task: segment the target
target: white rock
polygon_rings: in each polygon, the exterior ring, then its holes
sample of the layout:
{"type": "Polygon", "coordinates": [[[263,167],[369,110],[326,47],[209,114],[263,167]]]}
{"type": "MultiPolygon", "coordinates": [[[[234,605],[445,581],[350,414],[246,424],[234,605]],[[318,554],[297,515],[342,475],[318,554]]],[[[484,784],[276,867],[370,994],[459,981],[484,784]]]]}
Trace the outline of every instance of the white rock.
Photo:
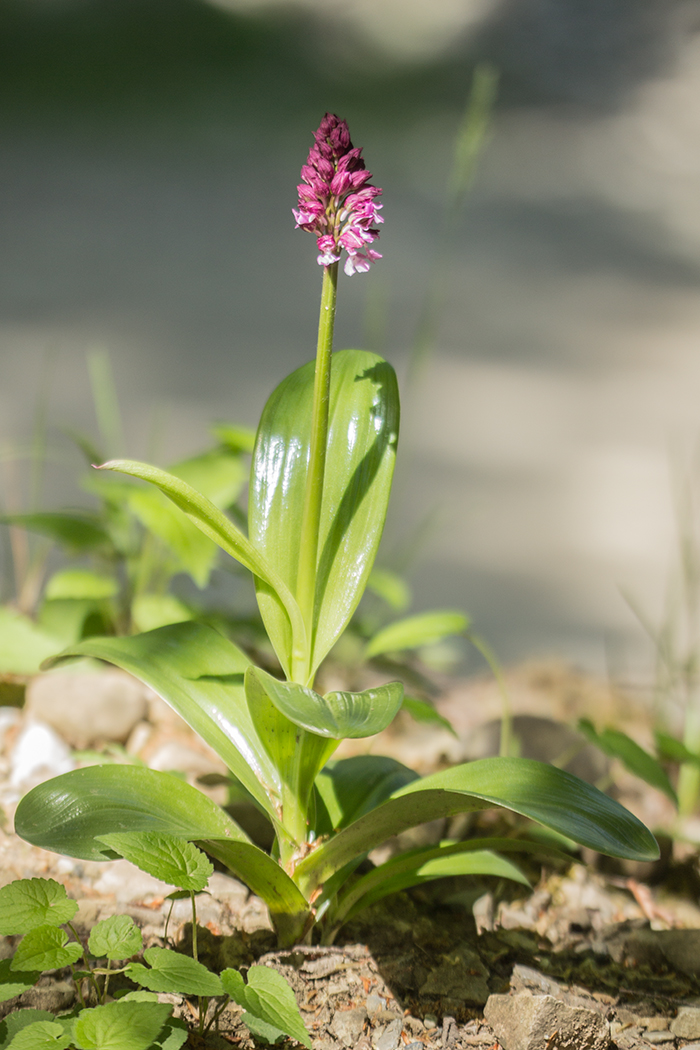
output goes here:
{"type": "Polygon", "coordinates": [[[50,778],[69,771],[75,768],[70,750],[64,741],[51,727],[40,722],[28,722],[17,737],[10,758],[10,786],[16,789],[26,789],[50,778]]]}

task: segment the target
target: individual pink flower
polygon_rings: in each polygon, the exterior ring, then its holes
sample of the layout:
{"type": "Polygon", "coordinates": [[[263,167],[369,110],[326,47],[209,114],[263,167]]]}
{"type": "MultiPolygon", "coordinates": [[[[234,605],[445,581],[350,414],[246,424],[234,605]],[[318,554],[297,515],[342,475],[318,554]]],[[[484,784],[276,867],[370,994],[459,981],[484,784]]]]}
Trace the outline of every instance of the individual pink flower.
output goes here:
{"type": "Polygon", "coordinates": [[[361,149],[352,147],[347,122],[327,112],[318,129],[306,163],[301,170],[302,183],[298,186],[298,209],[293,209],[296,227],[316,234],[319,252],[318,263],[324,267],[340,261],[343,249],[347,254],[344,266],[347,275],[367,271],[380,254],[368,246],[380,237],[377,225],[384,222],[378,211],[383,207],[375,201],[382,193],[381,189],[370,185],[371,173],[366,169],[361,149]]]}

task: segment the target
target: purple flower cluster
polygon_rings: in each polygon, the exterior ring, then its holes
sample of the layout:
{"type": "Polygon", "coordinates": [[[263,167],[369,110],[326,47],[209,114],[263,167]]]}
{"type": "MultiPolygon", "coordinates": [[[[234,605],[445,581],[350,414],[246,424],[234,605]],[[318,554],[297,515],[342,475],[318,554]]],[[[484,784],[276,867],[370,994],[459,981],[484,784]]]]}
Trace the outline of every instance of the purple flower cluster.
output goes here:
{"type": "Polygon", "coordinates": [[[382,256],[368,246],[380,236],[376,225],[384,221],[378,213],[382,205],[375,202],[382,190],[368,184],[372,176],[366,168],[361,149],[352,147],[347,122],[327,112],[315,134],[315,142],[301,171],[302,183],[298,185],[299,209],[293,209],[296,227],[316,234],[319,251],[318,264],[326,266],[339,261],[343,248],[348,253],[344,267],[346,274],[366,272],[372,263],[382,256]]]}

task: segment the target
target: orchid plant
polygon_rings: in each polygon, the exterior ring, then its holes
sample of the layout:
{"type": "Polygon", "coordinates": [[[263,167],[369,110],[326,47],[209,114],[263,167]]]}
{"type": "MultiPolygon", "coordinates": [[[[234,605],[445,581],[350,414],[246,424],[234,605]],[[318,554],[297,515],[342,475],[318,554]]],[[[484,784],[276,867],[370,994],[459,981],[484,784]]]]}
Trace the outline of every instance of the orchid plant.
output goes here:
{"type": "MultiPolygon", "coordinates": [[[[56,657],[93,657],[116,664],[150,685],[216,750],[251,801],[268,817],[276,835],[270,855],[254,844],[226,812],[194,787],[165,773],[135,766],[103,765],[80,769],[39,785],[22,800],[16,814],[17,833],[34,844],[80,858],[104,860],[132,852],[154,832],[193,842],[224,864],[266,902],[282,946],[310,937],[317,923],[327,943],[346,920],[389,893],[444,875],[484,873],[525,880],[518,868],[501,854],[529,846],[521,840],[470,840],[411,850],[359,876],[356,869],[369,852],[392,836],[426,821],[495,806],[508,808],[592,849],[625,858],[654,859],[659,852],[650,831],[616,802],[562,770],[530,760],[502,757],[471,762],[423,778],[393,759],[370,755],[332,759],[342,739],[371,737],[390,724],[402,704],[403,686],[396,680],[359,692],[333,691],[323,695],[313,688],[318,668],[348,624],[366,585],[385,521],[397,446],[400,402],[394,369],[379,356],[359,349],[332,353],[339,262],[349,275],[366,272],[378,258],[379,195],[359,149],[353,147],[346,122],[328,113],[321,123],[302,174],[296,226],[316,235],[323,277],[316,360],[296,369],[271,394],[260,419],[252,460],[247,536],[209,500],[179,477],[142,463],[118,459],[102,466],[156,485],[198,528],[253,574],[260,612],[281,669],[281,678],[268,673],[212,628],[189,621],[129,637],[88,638],[56,657]]],[[[391,635],[400,649],[400,629],[391,635]]]]}

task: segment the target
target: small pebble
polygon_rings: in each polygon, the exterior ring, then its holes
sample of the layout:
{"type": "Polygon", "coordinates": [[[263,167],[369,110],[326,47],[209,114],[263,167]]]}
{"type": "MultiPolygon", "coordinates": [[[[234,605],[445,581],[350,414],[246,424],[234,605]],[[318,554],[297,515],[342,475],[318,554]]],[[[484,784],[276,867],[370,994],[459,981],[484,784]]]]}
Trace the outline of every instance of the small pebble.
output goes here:
{"type": "Polygon", "coordinates": [[[675,1042],[675,1036],[669,1030],[656,1030],[654,1031],[647,1031],[644,1036],[644,1039],[648,1042],[654,1044],[660,1044],[664,1043],[675,1042]]]}
{"type": "Polygon", "coordinates": [[[424,1050],[424,1044],[419,1041],[415,1041],[408,1044],[403,1050],[424,1050]]]}
{"type": "Polygon", "coordinates": [[[424,1025],[426,1029],[433,1029],[437,1027],[437,1019],[435,1015],[431,1014],[426,1014],[423,1020],[424,1025]]]}

